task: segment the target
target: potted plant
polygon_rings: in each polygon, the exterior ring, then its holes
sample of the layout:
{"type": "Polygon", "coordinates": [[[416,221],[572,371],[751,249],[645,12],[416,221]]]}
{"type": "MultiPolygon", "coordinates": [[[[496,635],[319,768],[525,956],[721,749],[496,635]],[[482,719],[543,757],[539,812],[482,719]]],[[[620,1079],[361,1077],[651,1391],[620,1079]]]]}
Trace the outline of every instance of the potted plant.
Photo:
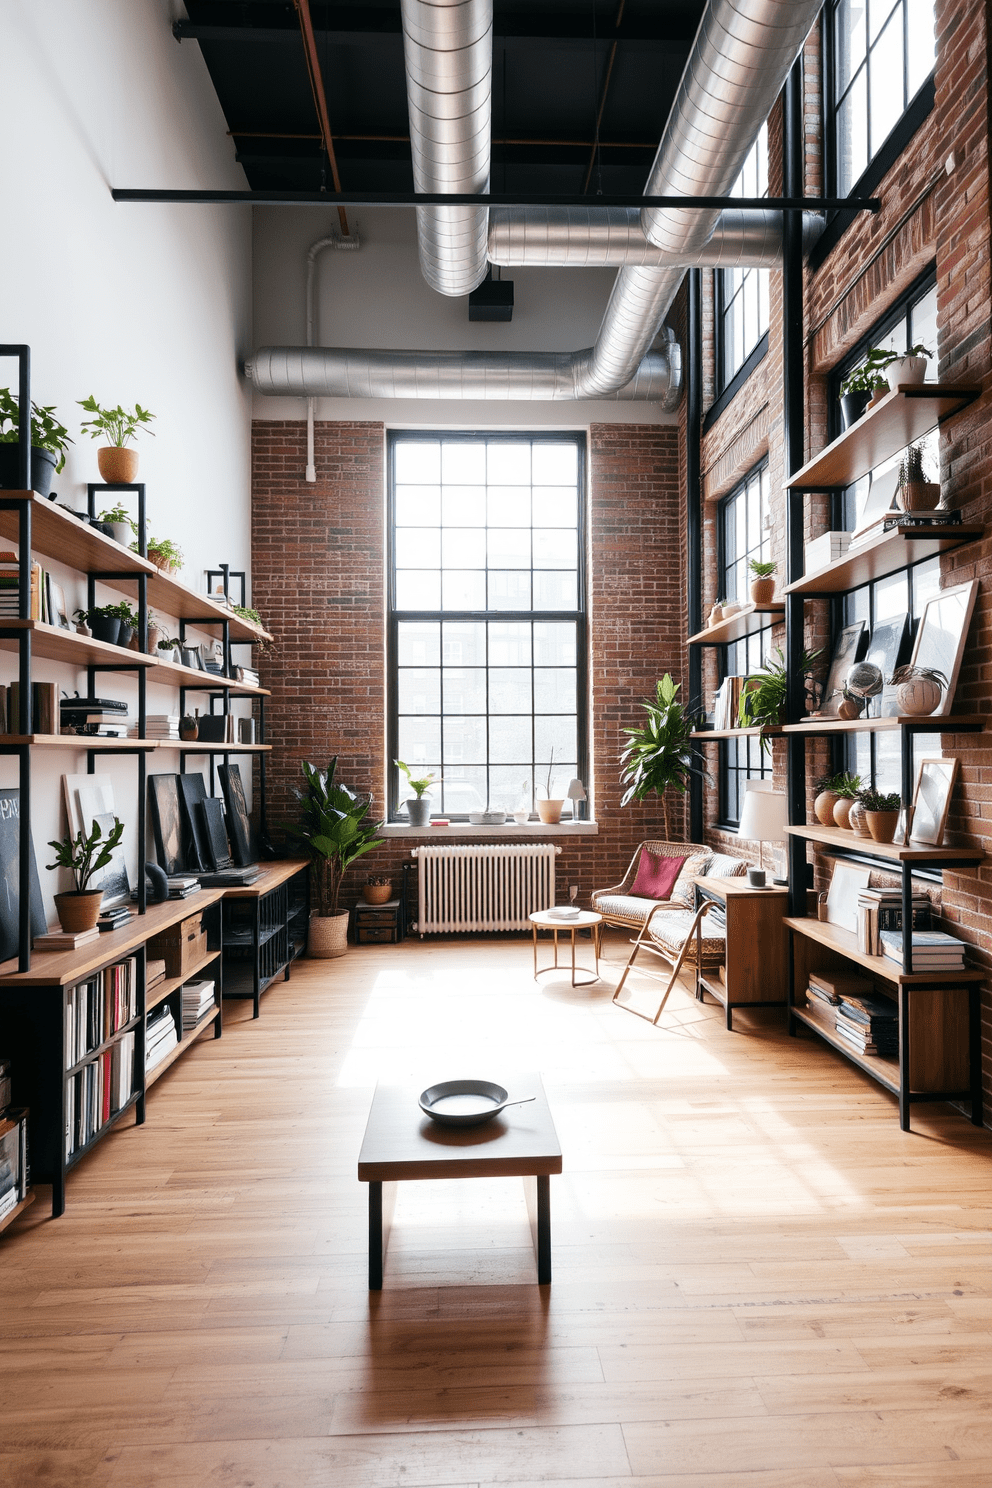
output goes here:
{"type": "Polygon", "coordinates": [[[120,608],[116,605],[94,607],[88,610],[78,609],[74,612],[74,618],[77,622],[77,629],[80,624],[86,624],[93,638],[110,644],[118,644],[121,626],[120,608]]]}
{"type": "Polygon", "coordinates": [[[908,664],[896,668],[889,682],[897,687],[896,700],[899,713],[914,716],[924,716],[933,713],[940,704],[942,693],[949,685],[945,673],[933,668],[908,664]]]}
{"type": "Polygon", "coordinates": [[[918,384],[925,381],[928,360],[932,357],[931,351],[921,342],[908,347],[904,355],[900,356],[893,354],[891,359],[885,367],[885,373],[889,387],[893,392],[902,384],[918,384]]]}
{"type": "Polygon", "coordinates": [[[857,793],[851,805],[848,815],[848,828],[857,836],[867,838],[871,835],[869,830],[863,798],[867,787],[862,787],[857,793]]]}
{"type": "MultiPolygon", "coordinates": [[[[764,730],[778,727],[784,722],[788,682],[783,651],[779,646],[775,653],[777,660],[770,658],[757,671],[746,678],[742,686],[738,710],[737,726],[741,728],[758,727],[764,730]]],[[[800,669],[804,675],[820,653],[818,649],[812,652],[803,652],[800,669]]],[[[763,751],[769,747],[763,733],[760,742],[763,751]]]]}
{"type": "Polygon", "coordinates": [[[398,759],[393,762],[406,776],[408,788],[414,792],[414,798],[405,800],[410,827],[429,827],[431,811],[431,801],[423,798],[429,796],[430,788],[440,778],[431,774],[415,780],[409,767],[398,759]]]}
{"type": "Polygon", "coordinates": [[[813,808],[816,818],[823,826],[834,826],[834,807],[840,796],[837,786],[838,782],[844,779],[843,775],[828,775],[819,778],[814,785],[814,797],[813,808]]]}
{"type": "Polygon", "coordinates": [[[153,655],[157,653],[160,641],[164,638],[164,633],[161,620],[153,611],[149,610],[147,618],[146,653],[153,655]]]}
{"type": "Polygon", "coordinates": [[[539,819],[542,823],[551,825],[559,823],[564,803],[564,797],[555,797],[551,796],[555,755],[555,749],[551,748],[546,784],[543,788],[544,792],[544,797],[537,797],[535,792],[535,805],[539,819]]]}
{"type": "Polygon", "coordinates": [[[707,778],[693,745],[693,732],[700,725],[699,711],[677,700],[681,685],[675,683],[667,672],[657,683],[655,697],[641,701],[647,717],[643,728],[625,728],[628,742],[620,757],[622,767],[620,781],[628,787],[621,800],[621,807],[635,800],[642,801],[655,792],[660,802],[666,839],[670,839],[670,826],[666,795],[668,789],[673,788],[685,795],[692,774],[707,778]]]}
{"type": "Polygon", "coordinates": [[[68,933],[77,933],[94,927],[98,920],[103,894],[103,888],[89,889],[88,885],[94,874],[110,863],[114,850],[120,842],[124,824],[115,817],[113,826],[105,838],[99,822],[94,820],[89,834],[82,828],[74,838],[70,832],[61,841],[53,840],[47,844],[55,850],[56,860],[48,869],[67,868],[72,872],[74,889],[54,895],[61,928],[68,933]]]}
{"type": "Polygon", "coordinates": [[[137,526],[122,503],[119,502],[109,510],[99,513],[97,521],[110,527],[114,540],[124,547],[129,547],[137,530],[137,526]]]}
{"type": "MultiPolygon", "coordinates": [[[[147,544],[147,558],[165,574],[172,574],[181,569],[184,561],[184,556],[178,545],[167,539],[149,538],[147,544]]],[[[137,545],[133,543],[132,547],[137,551],[137,545]]]]}
{"type": "Polygon", "coordinates": [[[133,412],[121,406],[104,411],[91,394],[86,400],[78,400],[80,406],[94,417],[81,422],[81,429],[87,431],[94,440],[105,435],[107,443],[97,451],[98,468],[105,483],[111,485],[128,485],[135,481],[138,468],[138,452],[127,447],[139,431],[144,429],[155,416],[136,402],[133,412]]]}
{"type": "Polygon", "coordinates": [[[366,903],[373,905],[381,905],[387,903],[392,896],[392,882],[388,876],[376,874],[368,874],[362,889],[363,897],[366,903]]]}
{"type": "Polygon", "coordinates": [[[345,954],[347,946],[348,912],[339,910],[339,897],[343,877],[352,862],[383,842],[376,835],[382,824],[368,821],[373,799],[370,793],[358,796],[347,787],[334,781],[338,759],[335,755],[324,772],[306,761],[302,762],[303,786],[293,789],[301,814],[301,822],[287,825],[287,833],[301,845],[309,858],[316,909],[310,920],[308,955],[317,958],[330,958],[345,954]]]}
{"type": "Polygon", "coordinates": [[[854,774],[842,773],[834,777],[833,792],[835,797],[833,809],[833,823],[843,829],[849,829],[849,817],[853,804],[862,788],[861,776],[854,774]]]}
{"type": "Polygon", "coordinates": [[[156,650],[160,660],[181,664],[181,648],[180,643],[177,639],[161,638],[157,644],[156,650]]]}
{"type": "Polygon", "coordinates": [[[138,625],[138,614],[127,601],[122,601],[115,605],[104,607],[107,615],[116,615],[120,623],[117,644],[124,647],[129,646],[138,625]]]}
{"type": "Polygon", "coordinates": [[[905,511],[932,511],[940,504],[940,483],[926,481],[922,450],[916,444],[909,444],[899,466],[898,487],[900,504],[905,511]]]}
{"type": "Polygon", "coordinates": [[[757,605],[765,605],[773,602],[775,585],[773,576],[777,569],[777,563],[751,559],[748,564],[753,578],[750,587],[751,599],[757,605]]]}
{"type": "Polygon", "coordinates": [[[887,389],[887,384],[883,374],[886,367],[894,358],[894,353],[878,348],[870,348],[863,363],[845,378],[840,385],[840,399],[842,418],[845,429],[850,428],[863,414],[876,391],[887,389]]]}
{"type": "MultiPolygon", "coordinates": [[[[54,406],[40,406],[31,401],[31,483],[36,493],[45,497],[49,495],[54,474],[61,472],[64,467],[68,445],[73,442],[64,426],[56,419],[54,406]]],[[[17,396],[5,388],[0,390],[0,488],[17,489],[20,480],[18,439],[19,433],[19,408],[17,396]]]]}
{"type": "Polygon", "coordinates": [[[873,840],[880,843],[892,843],[898,824],[901,807],[901,797],[898,792],[883,793],[871,788],[861,790],[860,796],[870,834],[873,840]]]}

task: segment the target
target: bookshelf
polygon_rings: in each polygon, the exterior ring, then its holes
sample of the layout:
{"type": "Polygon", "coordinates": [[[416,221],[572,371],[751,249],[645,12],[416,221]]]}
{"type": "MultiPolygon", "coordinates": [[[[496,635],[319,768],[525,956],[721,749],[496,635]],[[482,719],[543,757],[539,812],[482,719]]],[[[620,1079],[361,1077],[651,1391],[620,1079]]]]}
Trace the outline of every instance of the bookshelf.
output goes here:
{"type": "Polygon", "coordinates": [[[261,996],[277,977],[290,978],[292,963],[305,949],[309,911],[309,863],[305,860],[287,860],[265,865],[258,881],[252,886],[225,889],[223,912],[224,997],[252,1000],[254,1019],[259,1017],[261,996]]]}

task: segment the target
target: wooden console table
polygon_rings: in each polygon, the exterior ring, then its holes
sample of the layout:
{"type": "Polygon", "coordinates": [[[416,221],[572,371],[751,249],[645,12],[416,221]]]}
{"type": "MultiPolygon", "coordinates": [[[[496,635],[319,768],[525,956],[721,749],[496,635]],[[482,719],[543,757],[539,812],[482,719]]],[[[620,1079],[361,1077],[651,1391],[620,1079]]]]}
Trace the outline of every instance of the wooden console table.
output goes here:
{"type": "Polygon", "coordinates": [[[700,1001],[707,992],[725,1008],[727,1029],[731,1029],[734,1007],[786,1006],[788,999],[788,938],[784,923],[788,894],[786,886],[752,887],[746,878],[712,878],[703,876],[695,880],[696,909],[706,899],[718,901],[723,907],[726,923],[726,957],[723,982],[716,972],[696,965],[696,998],[700,1001]]]}

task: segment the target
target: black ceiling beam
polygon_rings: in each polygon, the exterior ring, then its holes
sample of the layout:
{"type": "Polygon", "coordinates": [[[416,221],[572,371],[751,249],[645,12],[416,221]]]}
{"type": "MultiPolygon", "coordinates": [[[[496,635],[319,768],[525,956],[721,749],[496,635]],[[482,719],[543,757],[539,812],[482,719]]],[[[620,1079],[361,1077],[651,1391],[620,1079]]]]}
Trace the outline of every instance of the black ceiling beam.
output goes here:
{"type": "MultiPolygon", "coordinates": [[[[553,44],[559,42],[580,42],[595,45],[587,18],[562,12],[554,14],[516,15],[502,26],[496,20],[493,33],[494,41],[523,40],[553,44]]],[[[172,30],[176,41],[192,40],[211,42],[276,42],[298,38],[299,30],[290,17],[285,24],[209,23],[183,19],[173,22],[172,30]]],[[[314,33],[333,44],[336,38],[346,41],[367,40],[370,45],[385,36],[402,37],[399,8],[379,18],[372,10],[337,16],[330,25],[320,25],[314,16],[314,33]]],[[[646,18],[622,27],[609,38],[621,43],[670,45],[684,52],[693,38],[693,33],[671,28],[660,19],[655,24],[646,18]]]]}
{"type": "Polygon", "coordinates": [[[881,204],[880,198],[790,197],[745,198],[733,196],[682,196],[598,195],[592,198],[583,195],[473,194],[344,192],[340,193],[277,191],[173,190],[112,188],[112,200],[121,203],[228,204],[343,207],[364,206],[406,207],[425,206],[549,207],[616,208],[638,209],[645,207],[710,210],[731,207],[748,210],[879,212],[881,204]]]}

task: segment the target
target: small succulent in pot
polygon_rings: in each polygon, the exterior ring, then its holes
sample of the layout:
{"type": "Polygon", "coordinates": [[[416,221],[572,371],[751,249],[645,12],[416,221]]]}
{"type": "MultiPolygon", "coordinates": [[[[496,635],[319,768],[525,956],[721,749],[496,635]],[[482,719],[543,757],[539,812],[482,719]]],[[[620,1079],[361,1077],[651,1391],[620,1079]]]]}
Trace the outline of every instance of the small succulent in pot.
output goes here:
{"type": "Polygon", "coordinates": [[[748,564],[752,577],[750,589],[751,597],[755,604],[767,604],[771,602],[774,596],[774,575],[777,570],[777,563],[773,561],[766,561],[751,559],[748,564]]]}
{"type": "Polygon", "coordinates": [[[885,793],[873,788],[865,788],[858,794],[864,809],[867,823],[871,837],[875,842],[886,843],[893,841],[898,824],[902,803],[900,792],[885,793]]]}
{"type": "Polygon", "coordinates": [[[856,774],[842,773],[834,777],[832,788],[835,798],[833,809],[833,818],[834,824],[844,829],[849,828],[849,814],[862,786],[861,777],[856,774]]]}
{"type": "Polygon", "coordinates": [[[911,716],[925,716],[933,713],[940,703],[943,691],[948,688],[949,682],[944,673],[934,668],[909,664],[896,668],[889,682],[897,687],[896,700],[899,712],[911,716]]]}
{"type": "Polygon", "coordinates": [[[833,812],[835,803],[842,797],[843,792],[841,787],[852,778],[844,773],[822,776],[816,780],[813,787],[814,799],[813,807],[816,818],[822,825],[831,826],[835,825],[833,812]]]}
{"type": "Polygon", "coordinates": [[[362,892],[365,902],[371,904],[383,904],[388,902],[392,896],[392,880],[386,875],[371,873],[367,875],[365,883],[362,887],[362,892]]]}

